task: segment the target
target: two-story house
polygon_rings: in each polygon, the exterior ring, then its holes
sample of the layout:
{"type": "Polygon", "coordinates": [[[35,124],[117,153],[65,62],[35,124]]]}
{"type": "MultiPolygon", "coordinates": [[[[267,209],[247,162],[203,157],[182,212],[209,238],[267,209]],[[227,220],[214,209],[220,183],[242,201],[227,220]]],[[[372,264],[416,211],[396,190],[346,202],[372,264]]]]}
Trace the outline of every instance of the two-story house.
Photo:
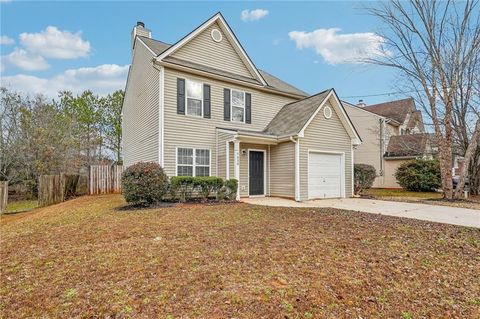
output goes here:
{"type": "Polygon", "coordinates": [[[297,201],[318,198],[347,197],[352,196],[353,180],[353,147],[360,144],[360,138],[333,89],[329,89],[311,96],[295,87],[256,67],[221,14],[217,13],[190,33],[172,45],[152,39],[150,31],[139,21],[132,31],[132,63],[129,71],[123,108],[123,154],[126,167],[140,161],[154,161],[161,164],[168,176],[217,176],[227,179],[234,178],[239,180],[239,196],[279,196],[293,198],[297,201]]]}
{"type": "Polygon", "coordinates": [[[412,97],[368,106],[362,101],[355,105],[342,101],[346,111],[357,129],[363,141],[355,150],[355,163],[369,164],[375,167],[377,174],[373,187],[382,188],[401,188],[395,177],[395,173],[398,167],[403,163],[414,158],[430,158],[435,151],[431,143],[431,135],[425,132],[422,115],[420,111],[416,109],[415,103],[412,97]]]}

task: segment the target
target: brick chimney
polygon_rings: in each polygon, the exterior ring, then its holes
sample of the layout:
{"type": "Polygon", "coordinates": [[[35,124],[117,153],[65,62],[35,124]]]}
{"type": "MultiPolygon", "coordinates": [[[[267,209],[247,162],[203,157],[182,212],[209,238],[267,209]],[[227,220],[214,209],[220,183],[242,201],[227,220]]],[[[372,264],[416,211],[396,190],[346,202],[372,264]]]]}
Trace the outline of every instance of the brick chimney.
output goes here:
{"type": "Polygon", "coordinates": [[[360,99],[357,104],[358,107],[365,107],[366,105],[362,99],[360,99]]]}
{"type": "Polygon", "coordinates": [[[136,25],[134,27],[131,33],[132,49],[134,48],[136,36],[142,36],[146,37],[151,38],[151,32],[150,30],[145,28],[145,24],[141,21],[138,21],[136,25]]]}

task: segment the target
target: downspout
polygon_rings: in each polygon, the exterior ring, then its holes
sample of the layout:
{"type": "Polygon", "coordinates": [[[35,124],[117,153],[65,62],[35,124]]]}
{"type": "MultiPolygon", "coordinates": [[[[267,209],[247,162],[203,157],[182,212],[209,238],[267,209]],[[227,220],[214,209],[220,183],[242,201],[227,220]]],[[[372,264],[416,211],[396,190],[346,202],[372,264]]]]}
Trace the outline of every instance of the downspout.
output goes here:
{"type": "Polygon", "coordinates": [[[380,118],[379,120],[380,132],[380,152],[379,156],[380,164],[380,176],[384,176],[383,158],[384,152],[385,143],[384,132],[385,119],[384,118],[380,118]]]}
{"type": "Polygon", "coordinates": [[[288,138],[295,144],[295,200],[300,202],[300,155],[299,157],[300,151],[300,143],[299,138],[295,139],[294,139],[293,135],[288,138]]]}

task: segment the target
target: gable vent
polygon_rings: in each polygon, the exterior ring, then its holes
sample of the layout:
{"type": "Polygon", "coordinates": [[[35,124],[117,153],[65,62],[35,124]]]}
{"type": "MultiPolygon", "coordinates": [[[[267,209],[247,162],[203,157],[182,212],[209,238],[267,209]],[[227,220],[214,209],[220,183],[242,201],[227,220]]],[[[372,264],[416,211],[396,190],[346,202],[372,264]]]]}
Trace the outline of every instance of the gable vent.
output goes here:
{"type": "Polygon", "coordinates": [[[211,32],[211,36],[214,41],[217,42],[221,42],[223,37],[222,38],[222,33],[217,29],[213,29],[211,32]]]}

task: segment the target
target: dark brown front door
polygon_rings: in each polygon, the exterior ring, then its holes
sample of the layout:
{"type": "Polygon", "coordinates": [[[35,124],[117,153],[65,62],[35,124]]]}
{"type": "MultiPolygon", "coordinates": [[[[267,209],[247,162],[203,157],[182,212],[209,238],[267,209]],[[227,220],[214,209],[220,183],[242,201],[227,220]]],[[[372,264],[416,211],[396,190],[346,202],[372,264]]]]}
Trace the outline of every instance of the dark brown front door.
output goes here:
{"type": "Polygon", "coordinates": [[[264,195],[264,152],[256,151],[250,151],[249,154],[249,195],[264,195]]]}

